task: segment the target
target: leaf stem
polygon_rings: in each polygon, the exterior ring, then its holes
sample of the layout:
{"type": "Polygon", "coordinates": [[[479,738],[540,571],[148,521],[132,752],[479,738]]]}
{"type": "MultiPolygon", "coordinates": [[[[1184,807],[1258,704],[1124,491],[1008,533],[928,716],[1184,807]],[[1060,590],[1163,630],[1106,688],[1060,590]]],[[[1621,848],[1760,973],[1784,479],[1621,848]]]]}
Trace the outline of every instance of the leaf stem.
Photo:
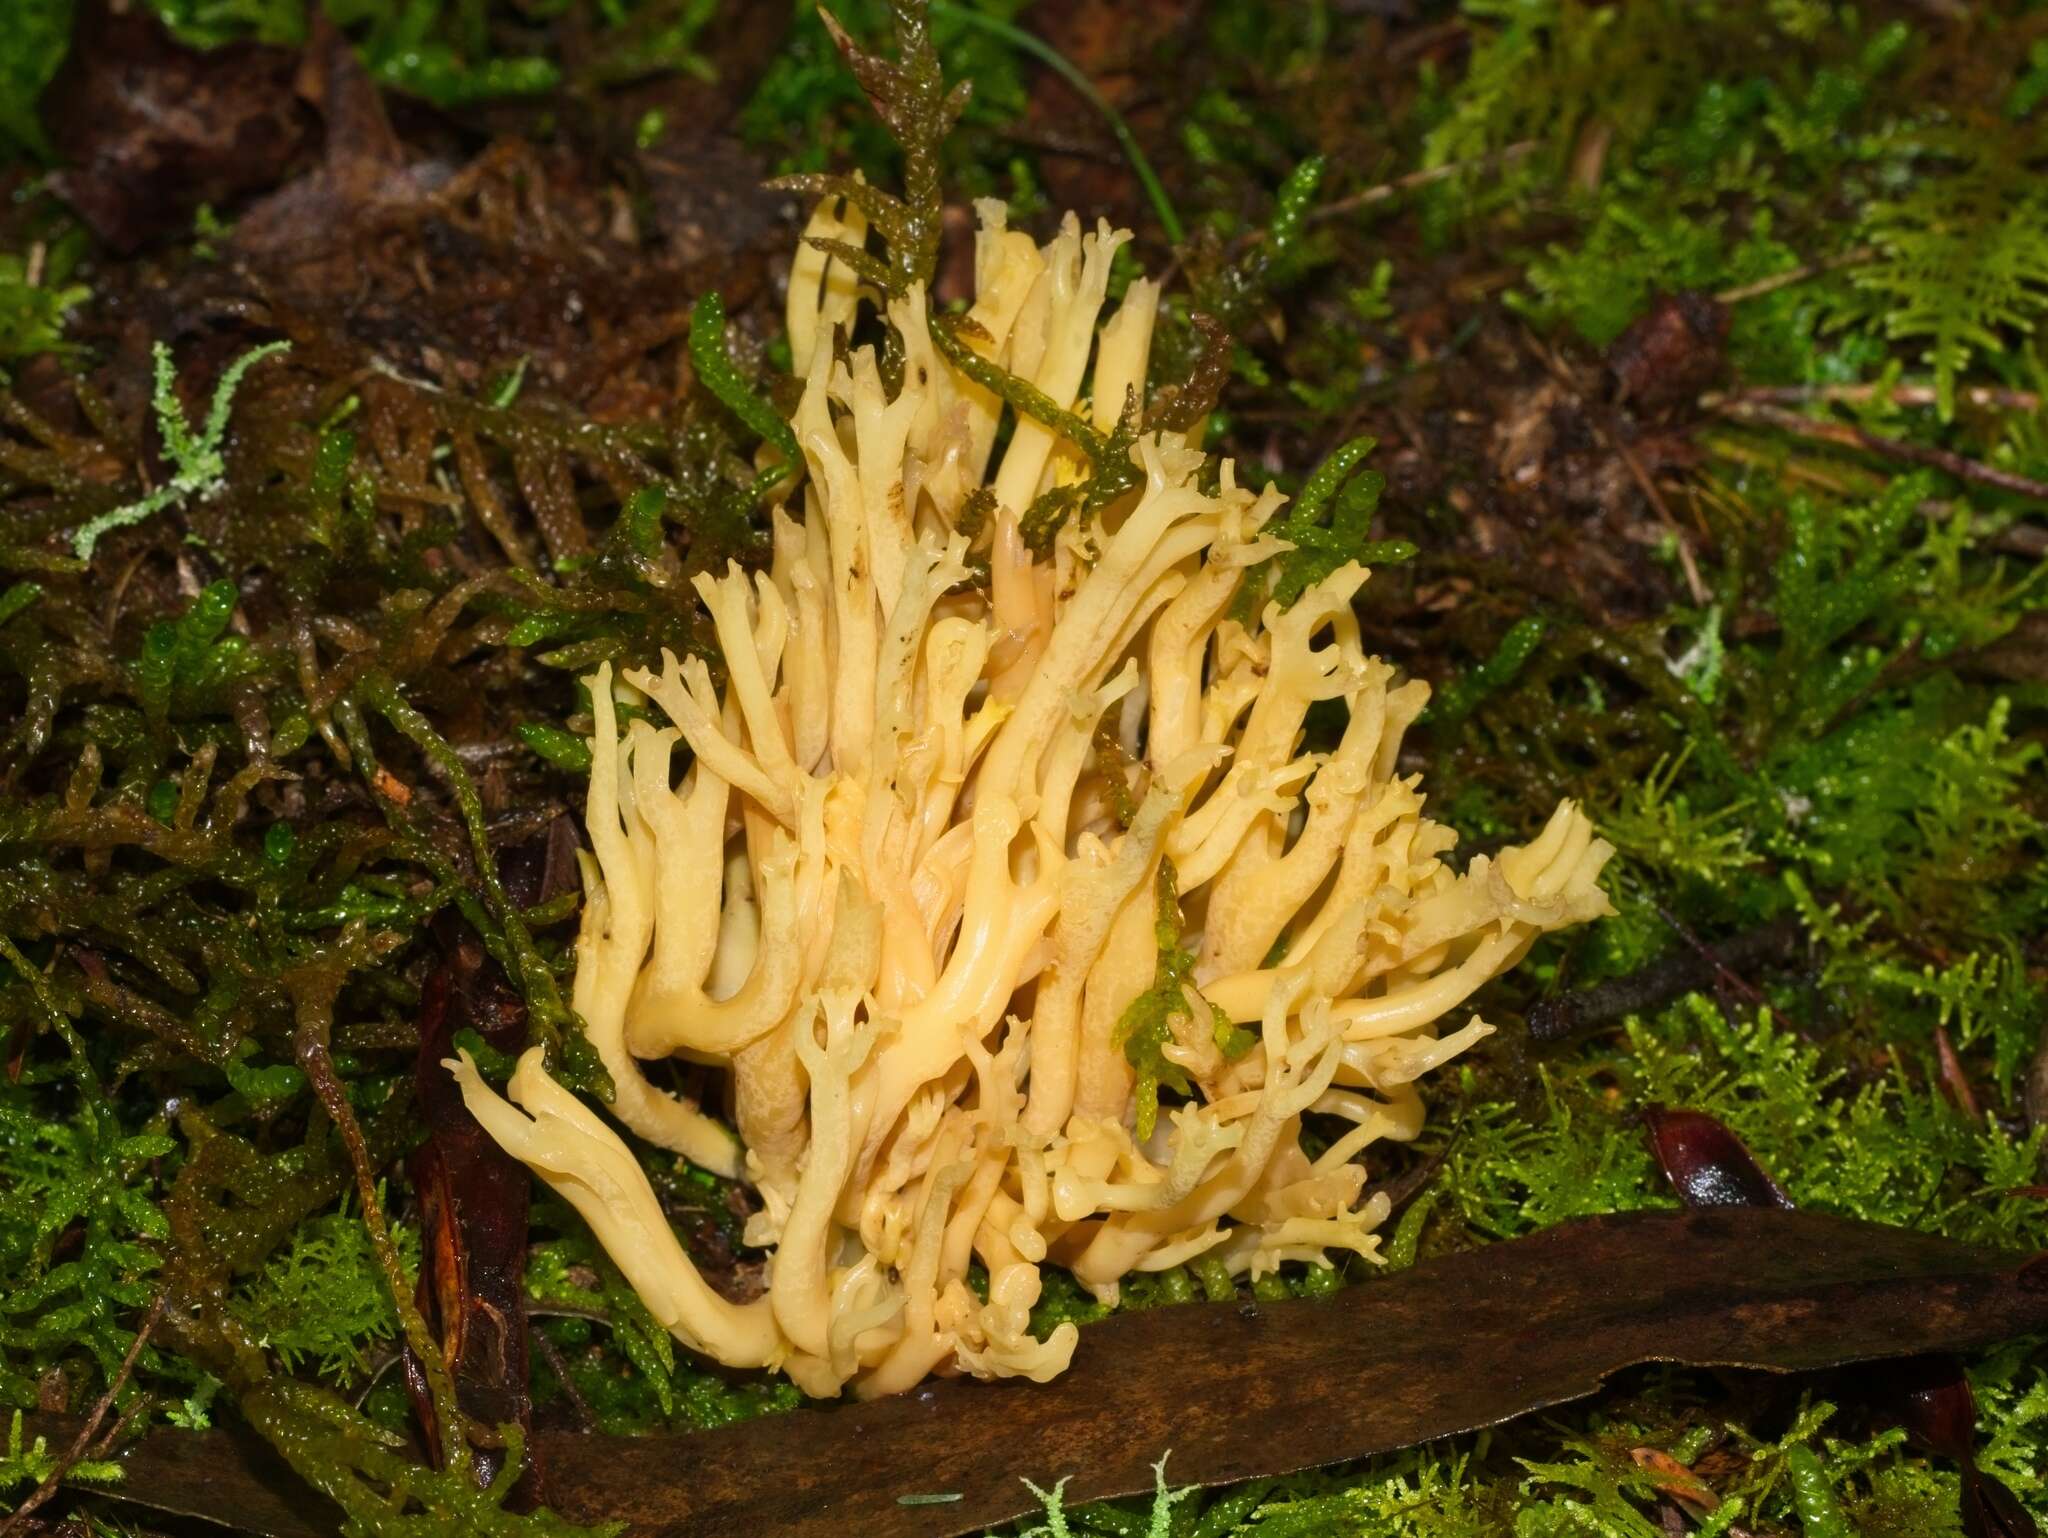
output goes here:
{"type": "Polygon", "coordinates": [[[1142,185],[1157,218],[1172,245],[1181,245],[1186,237],[1185,229],[1153,167],[1121,114],[1106,100],[1083,72],[1055,48],[1036,35],[1003,20],[945,0],[933,0],[929,8],[931,15],[983,30],[1040,61],[1055,72],[1103,116],[1124,155],[1142,185]]]}
{"type": "Polygon", "coordinates": [[[1857,246],[1832,257],[1809,263],[1718,292],[1713,297],[1719,304],[1732,304],[1770,293],[1827,272],[1869,261],[1877,254],[1875,246],[1857,246]]]}

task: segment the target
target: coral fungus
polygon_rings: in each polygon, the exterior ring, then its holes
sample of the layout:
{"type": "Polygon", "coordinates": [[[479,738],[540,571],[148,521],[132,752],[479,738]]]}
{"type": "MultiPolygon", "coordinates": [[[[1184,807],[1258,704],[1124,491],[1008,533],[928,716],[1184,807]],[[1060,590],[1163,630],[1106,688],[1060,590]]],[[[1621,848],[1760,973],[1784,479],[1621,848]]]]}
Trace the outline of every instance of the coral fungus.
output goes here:
{"type": "Polygon", "coordinates": [[[1479,986],[1517,961],[1538,935],[1609,911],[1596,879],[1611,850],[1569,801],[1532,843],[1449,866],[1454,834],[1424,816],[1418,777],[1397,772],[1402,738],[1429,694],[1362,650],[1353,603],[1369,574],[1354,561],[1326,573],[1284,606],[1268,595],[1260,566],[1289,547],[1265,530],[1286,499],[1206,464],[1192,434],[1144,430],[1139,415],[1159,294],[1141,278],[1102,320],[1118,232],[1067,223],[1043,248],[981,204],[974,304],[961,324],[935,335],[921,290],[884,298],[846,258],[867,234],[858,209],[830,200],[815,213],[789,293],[789,334],[803,393],[792,423],[808,477],[775,514],[772,568],[697,581],[725,657],[722,689],[699,657],[594,679],[586,907],[573,1002],[617,1089],[611,1113],[639,1137],[751,1182],[763,1202],[746,1237],[772,1251],[765,1295],[734,1303],[699,1277],[628,1146],[528,1053],[501,1099],[466,1058],[453,1066],[483,1126],[578,1207],[654,1314],[683,1343],[733,1366],[780,1368],[810,1394],[900,1392],[937,1370],[1047,1379],[1069,1363],[1074,1325],[1035,1339],[1028,1322],[1048,1262],[1112,1300],[1122,1277],[1211,1254],[1239,1275],[1376,1249],[1386,1199],[1365,1194],[1364,1148],[1417,1135],[1425,1111],[1414,1081],[1489,1033],[1479,1019],[1441,1028],[1479,986]],[[703,1110],[648,1083],[637,1062],[675,1055],[729,1069],[736,1139],[703,1110]],[[1026,512],[1082,479],[1105,441],[1122,457],[1108,497],[1075,496],[1044,553],[1025,538],[1026,512]],[[887,316],[901,353],[841,345],[867,304],[887,316]],[[997,369],[1058,409],[1005,420],[997,369]],[[1322,702],[1345,723],[1328,751],[1305,751],[1305,717],[1322,702]],[[1347,1130],[1304,1146],[1306,1115],[1347,1130]]]}

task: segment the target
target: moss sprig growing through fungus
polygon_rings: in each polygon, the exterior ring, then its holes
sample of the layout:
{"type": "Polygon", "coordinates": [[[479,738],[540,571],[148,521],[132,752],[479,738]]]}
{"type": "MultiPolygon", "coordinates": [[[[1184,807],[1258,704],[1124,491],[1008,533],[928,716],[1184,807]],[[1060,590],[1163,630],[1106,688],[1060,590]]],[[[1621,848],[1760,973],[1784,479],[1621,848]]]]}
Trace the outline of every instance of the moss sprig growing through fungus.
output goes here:
{"type": "Polygon", "coordinates": [[[1112,1043],[1121,1048],[1136,1073],[1133,1095],[1135,1137],[1142,1143],[1153,1137],[1162,1085],[1186,1096],[1193,1090],[1184,1071],[1166,1052],[1176,1041],[1176,1028],[1207,1014],[1211,1022],[1213,1044],[1230,1061],[1244,1056],[1256,1039],[1214,1006],[1201,999],[1192,977],[1196,954],[1185,947],[1176,873],[1171,860],[1161,859],[1156,875],[1157,909],[1153,933],[1158,957],[1154,982],[1127,1006],[1112,1031],[1112,1043]]]}
{"type": "Polygon", "coordinates": [[[1075,1330],[1029,1331],[1045,1263],[1063,1264],[1104,1302],[1128,1275],[1198,1258],[1235,1276],[1377,1249],[1387,1201],[1364,1195],[1363,1148],[1419,1132],[1425,1111],[1413,1081],[1489,1032],[1476,1017],[1446,1032],[1438,1024],[1544,933],[1609,911],[1596,879],[1611,850],[1567,801],[1534,842],[1450,868],[1451,832],[1423,816],[1417,777],[1394,772],[1401,743],[1429,693],[1363,652],[1352,606],[1369,573],[1328,553],[1318,519],[1333,498],[1346,529],[1366,516],[1376,483],[1350,477],[1363,448],[1337,455],[1288,522],[1278,491],[1252,492],[1173,432],[1140,433],[1134,403],[1145,378],[1159,289],[1140,278],[1105,320],[1110,260],[1127,234],[1068,221],[1042,248],[981,203],[974,305],[949,329],[929,325],[927,293],[854,258],[865,197],[835,183],[813,217],[788,300],[804,487],[774,509],[771,569],[695,579],[726,664],[722,685],[697,656],[593,677],[586,906],[572,1004],[617,1090],[611,1112],[638,1136],[753,1183],[763,1202],[745,1237],[774,1251],[765,1296],[738,1304],[710,1289],[681,1248],[629,1147],[529,1051],[501,1098],[465,1058],[450,1064],[485,1129],[578,1208],[656,1319],[686,1345],[734,1366],[780,1368],[809,1394],[899,1392],[937,1370],[1046,1379],[1066,1367],[1075,1330]],[[639,1061],[680,1054],[730,1070],[735,1131],[647,1080],[639,1061]],[[1023,528],[1049,491],[1108,477],[1089,519],[1062,519],[1040,552],[1023,528]],[[866,304],[883,311],[901,374],[874,347],[834,348],[866,304]],[[1349,720],[1331,751],[1301,751],[1309,706],[1338,704],[1349,720]],[[1351,1124],[1313,1157],[1300,1138],[1309,1112],[1351,1124]],[[983,525],[987,585],[971,581],[962,517],[983,525]]]}

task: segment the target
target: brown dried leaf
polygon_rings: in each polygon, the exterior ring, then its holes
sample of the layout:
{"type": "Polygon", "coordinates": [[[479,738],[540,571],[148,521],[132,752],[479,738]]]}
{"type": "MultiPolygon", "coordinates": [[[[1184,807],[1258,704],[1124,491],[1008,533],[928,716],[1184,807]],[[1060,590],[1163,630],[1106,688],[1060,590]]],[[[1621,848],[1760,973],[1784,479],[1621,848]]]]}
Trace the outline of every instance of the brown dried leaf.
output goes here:
{"type": "Polygon", "coordinates": [[[251,208],[236,224],[232,238],[235,251],[257,262],[298,267],[300,283],[312,282],[329,265],[352,273],[361,260],[349,243],[363,221],[378,214],[415,205],[448,175],[446,167],[429,164],[409,167],[405,149],[393,129],[379,91],[346,38],[317,12],[305,51],[295,62],[294,83],[301,98],[317,106],[325,125],[324,156],[320,165],[251,208]]]}
{"type": "Polygon", "coordinates": [[[1691,1208],[1760,1207],[1792,1208],[1793,1202],[1733,1131],[1711,1116],[1697,1111],[1652,1106],[1643,1114],[1654,1154],[1680,1198],[1691,1208]]]}
{"type": "Polygon", "coordinates": [[[312,114],[291,90],[297,57],[290,50],[240,43],[204,51],[184,47],[143,6],[117,13],[101,0],[79,5],[67,58],[42,99],[46,130],[66,165],[49,182],[106,244],[127,253],[165,235],[184,232],[201,203],[220,204],[276,183],[299,155],[313,128],[312,114]]]}
{"type": "Polygon", "coordinates": [[[1716,382],[1725,367],[1725,346],[1730,324],[1729,309],[1704,293],[1686,293],[1659,295],[1648,311],[1609,346],[1608,361],[1624,399],[1652,413],[1693,399],[1716,382]]]}

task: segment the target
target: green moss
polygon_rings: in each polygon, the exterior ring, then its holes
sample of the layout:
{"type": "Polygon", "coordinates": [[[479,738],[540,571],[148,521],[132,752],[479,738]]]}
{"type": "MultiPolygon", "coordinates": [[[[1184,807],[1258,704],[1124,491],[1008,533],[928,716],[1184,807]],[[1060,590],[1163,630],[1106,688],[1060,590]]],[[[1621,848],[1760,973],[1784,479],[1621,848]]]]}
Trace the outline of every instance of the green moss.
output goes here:
{"type": "MultiPolygon", "coordinates": [[[[2048,1211],[2013,1189],[2032,1180],[2046,1133],[2016,1138],[1993,1121],[1970,1122],[1924,1079],[1895,1069],[1877,1076],[1765,1017],[1730,1022],[1710,1000],[1694,995],[1652,1019],[1630,1021],[1624,1040],[1544,1067],[1533,1101],[1478,1103],[1451,1133],[1445,1187],[1460,1221],[1480,1238],[1509,1237],[1576,1216],[1675,1205],[1647,1150],[1635,1112],[1656,1103],[1700,1108],[1730,1124],[1799,1204],[1868,1220],[1922,1228],[1977,1242],[2023,1247],[2048,1244],[2048,1211]]],[[[1436,1243],[1459,1242],[1455,1232],[1437,1231],[1436,1243]]]]}
{"type": "Polygon", "coordinates": [[[1175,1022],[1188,1029],[1206,1029],[1218,1050],[1229,1060],[1244,1056],[1256,1039],[1213,1005],[1206,1005],[1192,980],[1196,954],[1183,944],[1176,875],[1171,860],[1161,860],[1156,885],[1155,941],[1158,953],[1154,981],[1127,1006],[1112,1028],[1112,1044],[1120,1047],[1135,1071],[1135,1131],[1140,1143],[1153,1136],[1159,1109],[1159,1091],[1163,1087],[1185,1096],[1192,1087],[1184,1071],[1163,1053],[1174,1041],[1175,1022]]]}
{"type": "Polygon", "coordinates": [[[1981,125],[1967,132],[1925,131],[1901,144],[1912,168],[1912,178],[1900,195],[1873,200],[1865,209],[1858,237],[1875,254],[1848,274],[1854,300],[1845,305],[1846,313],[1881,327],[1889,339],[1908,343],[1934,371],[1941,417],[1954,414],[1956,380],[1982,351],[2002,349],[2013,336],[2030,333],[2048,307],[2048,204],[2029,162],[2038,152],[2037,137],[2019,128],[2003,132],[1981,125]]]}
{"type": "MultiPolygon", "coordinates": [[[[67,280],[79,254],[77,241],[62,241],[45,258],[43,271],[31,283],[28,262],[13,252],[0,252],[0,382],[5,382],[5,368],[35,355],[73,351],[64,334],[69,317],[92,296],[89,286],[67,280]]],[[[6,135],[5,108],[0,108],[0,143],[6,135]]]]}
{"type": "MultiPolygon", "coordinates": [[[[44,86],[54,74],[68,46],[71,14],[71,0],[23,0],[12,11],[5,36],[0,38],[0,165],[20,157],[46,155],[48,146],[34,108],[44,86]]],[[[6,304],[4,290],[0,290],[0,305],[6,304]]]]}
{"type": "MultiPolygon", "coordinates": [[[[15,1409],[9,1419],[5,1448],[0,1453],[0,1501],[22,1493],[48,1479],[60,1466],[60,1455],[48,1447],[46,1437],[38,1435],[31,1441],[25,1441],[22,1410],[15,1409]]],[[[63,1464],[65,1480],[89,1485],[118,1483],[126,1473],[117,1460],[82,1459],[63,1464]]]]}
{"type": "MultiPolygon", "coordinates": [[[[133,1335],[124,1321],[152,1297],[162,1260],[156,1247],[170,1232],[161,1210],[153,1163],[177,1148],[160,1125],[124,1128],[109,1111],[50,1120],[37,1112],[46,1101],[27,1086],[0,1086],[0,1274],[9,1280],[0,1297],[0,1406],[39,1408],[39,1380],[58,1367],[77,1391],[114,1372],[133,1335]]],[[[96,1086],[77,1080],[79,1094],[98,1092],[96,1086]]]]}
{"type": "MultiPolygon", "coordinates": [[[[308,1218],[237,1292],[230,1306],[259,1343],[275,1351],[287,1368],[309,1365],[319,1376],[345,1387],[360,1381],[370,1366],[373,1352],[391,1346],[399,1335],[399,1323],[362,1222],[345,1208],[308,1218]]],[[[392,1229],[408,1274],[418,1273],[420,1237],[410,1225],[399,1223],[392,1229]]]]}

